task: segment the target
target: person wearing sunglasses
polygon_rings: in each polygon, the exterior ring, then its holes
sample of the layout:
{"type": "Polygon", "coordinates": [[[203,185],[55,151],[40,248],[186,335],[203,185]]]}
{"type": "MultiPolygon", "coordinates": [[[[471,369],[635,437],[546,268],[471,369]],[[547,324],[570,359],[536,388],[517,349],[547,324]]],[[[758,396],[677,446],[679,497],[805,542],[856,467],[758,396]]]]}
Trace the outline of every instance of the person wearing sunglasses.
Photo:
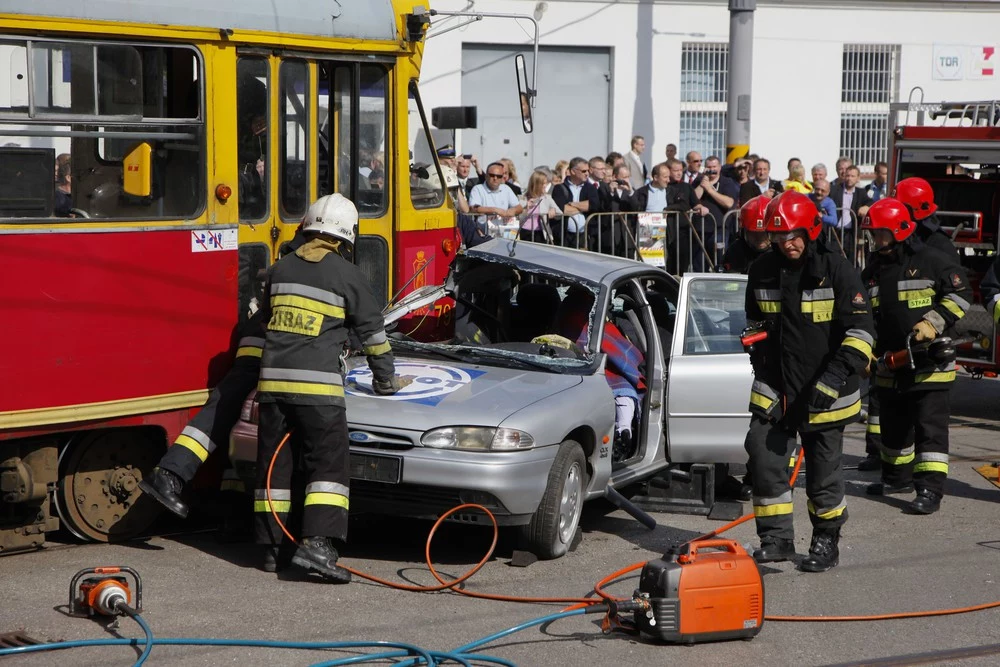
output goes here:
{"type": "Polygon", "coordinates": [[[489,236],[489,222],[518,215],[524,210],[516,195],[505,182],[506,174],[506,166],[500,162],[493,162],[488,166],[485,174],[486,180],[474,186],[468,199],[469,208],[472,214],[476,215],[476,225],[480,235],[489,236]]]}

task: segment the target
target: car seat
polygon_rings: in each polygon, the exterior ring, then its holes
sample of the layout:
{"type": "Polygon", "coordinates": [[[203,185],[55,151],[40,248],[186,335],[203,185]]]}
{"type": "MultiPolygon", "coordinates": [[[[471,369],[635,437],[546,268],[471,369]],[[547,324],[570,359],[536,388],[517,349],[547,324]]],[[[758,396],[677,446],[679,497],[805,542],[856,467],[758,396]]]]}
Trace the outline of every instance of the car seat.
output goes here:
{"type": "Polygon", "coordinates": [[[511,314],[512,340],[517,341],[529,341],[538,336],[553,332],[554,321],[560,302],[560,296],[556,287],[550,284],[538,283],[527,283],[519,286],[516,295],[516,305],[511,314]]]}

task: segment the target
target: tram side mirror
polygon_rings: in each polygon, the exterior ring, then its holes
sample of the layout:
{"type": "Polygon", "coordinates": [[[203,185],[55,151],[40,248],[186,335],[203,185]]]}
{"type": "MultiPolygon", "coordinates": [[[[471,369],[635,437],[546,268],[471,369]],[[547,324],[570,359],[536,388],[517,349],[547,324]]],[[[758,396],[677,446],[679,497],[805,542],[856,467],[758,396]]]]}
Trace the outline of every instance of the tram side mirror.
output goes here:
{"type": "Polygon", "coordinates": [[[123,176],[123,191],[127,196],[140,200],[148,199],[151,195],[152,189],[152,146],[147,142],[141,142],[131,147],[122,160],[123,176]]]}
{"type": "Polygon", "coordinates": [[[534,91],[529,88],[524,55],[518,54],[515,58],[515,67],[517,79],[520,110],[521,114],[523,131],[530,134],[533,130],[533,125],[531,99],[534,91]]]}

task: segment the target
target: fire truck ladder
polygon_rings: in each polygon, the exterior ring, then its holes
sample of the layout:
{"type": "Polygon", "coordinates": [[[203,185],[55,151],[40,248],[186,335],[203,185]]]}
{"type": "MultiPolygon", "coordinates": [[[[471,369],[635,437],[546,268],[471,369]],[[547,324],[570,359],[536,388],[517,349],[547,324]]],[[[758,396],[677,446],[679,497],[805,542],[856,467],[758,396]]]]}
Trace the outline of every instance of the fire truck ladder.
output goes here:
{"type": "Polygon", "coordinates": [[[889,129],[902,125],[914,125],[921,126],[925,124],[925,115],[929,113],[931,120],[958,120],[960,126],[982,126],[993,127],[1000,126],[1000,100],[944,102],[932,103],[924,102],[924,90],[918,86],[911,89],[907,102],[890,104],[891,123],[889,129]],[[902,124],[898,122],[900,113],[905,113],[902,124]],[[916,123],[911,122],[911,113],[916,114],[916,123]],[[919,100],[914,99],[919,92],[919,100]]]}

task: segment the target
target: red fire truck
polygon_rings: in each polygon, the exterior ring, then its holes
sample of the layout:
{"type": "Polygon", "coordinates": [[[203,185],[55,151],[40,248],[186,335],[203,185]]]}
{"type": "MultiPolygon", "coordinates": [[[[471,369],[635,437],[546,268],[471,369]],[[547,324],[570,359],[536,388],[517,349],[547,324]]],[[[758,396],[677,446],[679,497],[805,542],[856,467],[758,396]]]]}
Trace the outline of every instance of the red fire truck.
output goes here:
{"type": "MultiPolygon", "coordinates": [[[[889,129],[891,145],[889,183],[894,184],[905,177],[922,176],[932,185],[942,227],[953,237],[979,301],[978,283],[997,253],[1000,237],[1000,100],[960,102],[924,103],[921,89],[915,89],[908,102],[891,105],[889,129]]],[[[976,377],[996,374],[1000,368],[997,350],[997,330],[991,317],[978,302],[958,326],[964,332],[981,334],[977,342],[961,348],[958,362],[976,377]]]]}

